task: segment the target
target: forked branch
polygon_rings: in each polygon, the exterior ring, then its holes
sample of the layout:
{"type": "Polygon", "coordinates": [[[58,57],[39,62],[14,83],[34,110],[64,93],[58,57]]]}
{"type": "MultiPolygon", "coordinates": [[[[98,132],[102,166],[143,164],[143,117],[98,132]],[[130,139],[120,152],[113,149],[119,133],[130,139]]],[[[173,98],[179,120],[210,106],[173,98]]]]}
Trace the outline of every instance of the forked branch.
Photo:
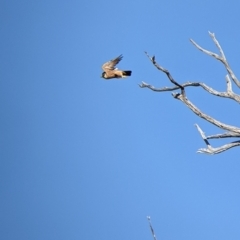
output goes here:
{"type": "Polygon", "coordinates": [[[231,78],[239,88],[240,86],[240,81],[239,81],[230,67],[229,63],[228,62],[220,45],[216,38],[214,33],[209,32],[210,37],[211,37],[218,49],[221,55],[220,56],[217,54],[207,50],[201,47],[191,39],[190,40],[195,46],[196,47],[201,51],[215,58],[223,63],[227,71],[231,78]]]}
{"type": "Polygon", "coordinates": [[[196,152],[200,153],[213,154],[217,154],[225,151],[233,147],[240,146],[240,141],[231,142],[231,143],[223,145],[223,146],[217,148],[213,148],[210,144],[207,139],[209,139],[209,137],[206,137],[204,133],[201,129],[196,123],[195,125],[197,128],[202,138],[206,144],[207,146],[207,148],[201,148],[196,152]]]}
{"type": "Polygon", "coordinates": [[[143,82],[139,85],[142,88],[147,88],[153,91],[160,92],[179,90],[181,90],[181,93],[172,93],[173,97],[181,101],[191,110],[198,116],[202,118],[212,124],[222,129],[227,131],[226,133],[214,135],[206,137],[200,127],[196,123],[196,126],[202,138],[206,144],[208,148],[202,148],[196,151],[200,153],[215,154],[220,153],[229,149],[233,147],[240,146],[240,141],[235,141],[217,148],[213,148],[210,144],[208,140],[209,139],[229,138],[232,137],[236,138],[240,138],[240,128],[223,123],[210,116],[203,112],[199,109],[189,100],[187,98],[185,90],[185,87],[200,87],[209,93],[215,96],[221,97],[228,98],[240,103],[240,95],[233,92],[232,87],[231,78],[237,86],[240,87],[240,83],[235,75],[229,65],[222,49],[214,34],[209,32],[209,34],[217,47],[220,53],[220,55],[207,50],[201,47],[196,43],[192,40],[190,40],[199,50],[215,58],[223,63],[228,73],[226,76],[226,92],[220,92],[208,86],[204,83],[198,82],[188,82],[181,84],[176,81],[172,76],[169,71],[158,64],[156,60],[155,56],[151,57],[145,52],[147,56],[154,66],[159,70],[165,73],[173,86],[169,87],[157,88],[147,83],[143,82]]]}

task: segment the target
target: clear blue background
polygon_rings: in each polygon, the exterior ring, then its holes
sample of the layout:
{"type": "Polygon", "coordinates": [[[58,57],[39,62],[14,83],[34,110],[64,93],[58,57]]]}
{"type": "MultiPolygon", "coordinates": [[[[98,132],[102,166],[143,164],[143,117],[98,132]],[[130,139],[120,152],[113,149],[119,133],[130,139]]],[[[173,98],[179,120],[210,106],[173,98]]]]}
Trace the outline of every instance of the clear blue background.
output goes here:
{"type": "MultiPolygon", "coordinates": [[[[159,64],[168,69],[178,82],[201,81],[220,91],[226,90],[225,76],[226,72],[221,63],[197,50],[188,40],[192,38],[203,47],[218,52],[207,32],[212,30],[220,42],[235,74],[240,77],[239,63],[240,56],[239,1],[202,1],[144,0],[140,1],[90,0],[66,1],[48,0],[36,1],[24,0],[20,1],[2,0],[0,6],[0,147],[0,225],[1,239],[8,240],[64,240],[91,239],[152,239],[146,216],[150,215],[158,239],[210,240],[240,239],[240,166],[239,147],[218,155],[212,156],[197,154],[197,149],[205,146],[193,124],[198,123],[207,135],[223,132],[198,118],[178,100],[173,99],[170,93],[158,93],[139,88],[138,84],[144,81],[159,87],[171,85],[165,75],[154,68],[143,52],[154,53],[159,64]],[[101,77],[101,64],[121,54],[125,55],[118,68],[133,70],[132,76],[124,80],[105,81],[101,77]]],[[[240,117],[239,106],[236,102],[211,96],[199,88],[187,88],[188,98],[202,110],[221,121],[238,126],[240,117]]],[[[228,141],[210,141],[215,148],[228,141]]]]}

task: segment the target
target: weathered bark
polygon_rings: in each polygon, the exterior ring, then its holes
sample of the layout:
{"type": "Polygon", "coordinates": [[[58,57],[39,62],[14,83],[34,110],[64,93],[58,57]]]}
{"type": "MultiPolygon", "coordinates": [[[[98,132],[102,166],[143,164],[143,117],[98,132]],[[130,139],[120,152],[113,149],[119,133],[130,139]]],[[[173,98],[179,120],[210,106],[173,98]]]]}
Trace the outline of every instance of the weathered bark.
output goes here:
{"type": "Polygon", "coordinates": [[[196,152],[200,153],[215,154],[220,153],[229,149],[233,147],[240,146],[240,140],[238,141],[231,142],[225,145],[215,148],[212,147],[207,139],[232,138],[240,138],[240,128],[235,126],[228,125],[217,120],[203,112],[199,109],[187,98],[185,90],[186,87],[200,87],[209,93],[215,96],[221,97],[228,98],[240,103],[240,95],[233,92],[232,87],[232,80],[240,89],[240,82],[235,75],[228,62],[221,47],[214,34],[209,32],[210,37],[211,37],[218,49],[220,53],[220,55],[207,50],[201,47],[191,39],[190,40],[193,45],[201,51],[208,55],[209,55],[220,61],[224,66],[228,74],[226,76],[226,92],[220,92],[208,86],[204,83],[198,82],[188,82],[180,84],[173,78],[168,70],[159,65],[156,61],[155,56],[151,57],[146,53],[146,54],[154,66],[159,70],[165,73],[170,81],[174,86],[169,87],[157,88],[147,83],[143,82],[139,85],[142,88],[147,88],[153,91],[160,92],[179,90],[182,92],[178,93],[172,93],[172,96],[182,102],[191,110],[198,116],[202,118],[212,124],[220,128],[220,129],[227,130],[227,132],[210,136],[206,136],[201,129],[197,124],[195,124],[202,138],[207,146],[207,148],[201,148],[196,152]]]}

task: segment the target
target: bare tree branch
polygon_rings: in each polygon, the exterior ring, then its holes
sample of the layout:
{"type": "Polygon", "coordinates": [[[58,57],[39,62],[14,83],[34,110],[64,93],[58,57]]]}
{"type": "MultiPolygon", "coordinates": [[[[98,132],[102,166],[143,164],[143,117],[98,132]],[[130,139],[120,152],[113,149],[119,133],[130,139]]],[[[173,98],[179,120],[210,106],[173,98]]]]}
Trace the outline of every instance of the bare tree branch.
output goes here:
{"type": "Polygon", "coordinates": [[[215,119],[204,113],[200,110],[192,103],[185,97],[180,94],[177,94],[173,93],[172,95],[176,98],[180,100],[197,115],[207,121],[222,129],[230,131],[235,133],[240,134],[240,128],[233,126],[225,124],[215,119]]]}
{"type": "Polygon", "coordinates": [[[239,138],[240,136],[240,134],[235,133],[231,132],[227,132],[225,133],[219,134],[207,136],[206,138],[209,139],[213,139],[228,138],[239,138]]]}
{"type": "Polygon", "coordinates": [[[223,63],[228,73],[237,86],[240,88],[240,81],[239,81],[230,67],[229,63],[228,63],[223,51],[219,43],[215,37],[215,34],[210,32],[209,33],[210,37],[211,37],[216,45],[220,52],[221,56],[220,56],[217,54],[207,50],[201,47],[195,42],[191,39],[190,40],[193,44],[196,47],[201,51],[208,55],[209,55],[215,58],[223,63]]]}
{"type": "Polygon", "coordinates": [[[169,79],[173,84],[177,86],[182,90],[183,90],[183,87],[174,80],[168,70],[159,65],[155,60],[155,56],[151,57],[149,56],[147,52],[145,52],[145,53],[151,61],[155,66],[155,67],[166,74],[169,79]]]}
{"type": "Polygon", "coordinates": [[[226,92],[220,92],[208,86],[204,83],[198,82],[188,82],[180,84],[173,78],[168,70],[159,65],[156,61],[155,56],[151,57],[145,52],[147,56],[155,67],[159,70],[165,73],[170,81],[174,86],[170,87],[156,88],[148,83],[142,82],[139,86],[142,88],[147,88],[153,91],[160,92],[179,90],[181,90],[181,93],[172,93],[173,97],[181,101],[191,110],[198,116],[202,118],[212,124],[220,128],[229,131],[222,134],[213,135],[206,137],[200,127],[196,123],[196,126],[207,147],[208,148],[202,148],[196,151],[200,153],[215,154],[220,153],[229,149],[233,147],[240,146],[240,141],[232,142],[217,148],[213,148],[210,144],[208,139],[231,138],[230,137],[240,138],[240,128],[230,125],[221,122],[206,114],[196,107],[186,96],[185,87],[200,87],[209,93],[215,96],[221,97],[228,98],[240,103],[240,95],[233,92],[232,87],[231,78],[237,86],[240,87],[240,83],[231,69],[229,65],[222,49],[214,34],[209,32],[209,34],[213,40],[219,51],[220,55],[207,50],[203,48],[196,43],[191,39],[190,40],[199,50],[209,55],[222,62],[227,70],[228,74],[226,76],[226,92]]]}
{"type": "Polygon", "coordinates": [[[202,138],[206,144],[207,146],[207,148],[201,148],[196,152],[199,153],[212,154],[216,154],[221,153],[231,148],[238,146],[240,146],[240,141],[236,141],[228,144],[226,144],[222,146],[217,148],[213,148],[208,141],[207,138],[204,133],[201,129],[196,123],[195,125],[197,128],[202,138]]]}
{"type": "MultiPolygon", "coordinates": [[[[184,93],[184,95],[179,93],[174,93],[172,94],[174,98],[176,98],[180,100],[195,113],[195,114],[204,119],[220,128],[233,132],[240,134],[240,129],[236,127],[225,124],[209,116],[201,111],[192,103],[186,98],[185,91],[183,91],[184,93]]],[[[175,81],[171,75],[168,70],[162,67],[156,62],[155,57],[152,58],[146,53],[149,58],[152,62],[159,70],[165,72],[171,82],[176,85],[177,88],[180,89],[178,88],[184,89],[184,85],[181,85],[175,81]]],[[[151,89],[155,89],[152,86],[145,83],[142,83],[141,87],[147,87],[151,89]]],[[[166,87],[161,90],[167,91],[172,91],[173,88],[170,90],[170,88],[166,88],[166,87]]],[[[212,91],[213,90],[208,88],[210,87],[207,87],[209,91],[212,91]]],[[[215,93],[219,95],[220,95],[219,91],[218,93],[214,92],[215,93]]],[[[192,85],[190,84],[188,83],[188,86],[192,85]]]]}
{"type": "Polygon", "coordinates": [[[157,240],[156,236],[154,232],[154,230],[152,226],[150,216],[147,216],[147,217],[149,224],[151,232],[153,236],[153,239],[156,240],[157,240]]]}
{"type": "MultiPolygon", "coordinates": [[[[185,88],[186,87],[201,87],[208,92],[213,95],[221,97],[228,98],[232,99],[240,103],[240,95],[238,95],[232,92],[231,83],[231,82],[228,75],[226,77],[228,89],[227,88],[227,92],[219,92],[208,86],[204,83],[198,82],[187,82],[182,84],[181,86],[185,88]]],[[[152,90],[153,91],[160,92],[169,91],[173,91],[181,88],[177,87],[179,86],[170,87],[156,88],[153,86],[142,81],[142,83],[138,85],[142,88],[148,88],[152,90]]]]}
{"type": "Polygon", "coordinates": [[[208,32],[210,36],[213,40],[215,44],[219,50],[220,53],[223,59],[226,60],[226,58],[222,49],[219,43],[215,37],[215,34],[210,32],[209,30],[208,32]]]}

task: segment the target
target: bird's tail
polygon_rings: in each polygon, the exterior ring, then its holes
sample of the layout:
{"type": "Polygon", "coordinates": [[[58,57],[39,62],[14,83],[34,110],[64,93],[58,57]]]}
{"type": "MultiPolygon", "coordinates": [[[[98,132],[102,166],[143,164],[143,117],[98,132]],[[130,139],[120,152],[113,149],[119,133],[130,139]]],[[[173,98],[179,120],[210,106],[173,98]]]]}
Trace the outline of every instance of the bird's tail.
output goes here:
{"type": "Polygon", "coordinates": [[[123,76],[131,76],[132,71],[123,71],[123,76]]]}

